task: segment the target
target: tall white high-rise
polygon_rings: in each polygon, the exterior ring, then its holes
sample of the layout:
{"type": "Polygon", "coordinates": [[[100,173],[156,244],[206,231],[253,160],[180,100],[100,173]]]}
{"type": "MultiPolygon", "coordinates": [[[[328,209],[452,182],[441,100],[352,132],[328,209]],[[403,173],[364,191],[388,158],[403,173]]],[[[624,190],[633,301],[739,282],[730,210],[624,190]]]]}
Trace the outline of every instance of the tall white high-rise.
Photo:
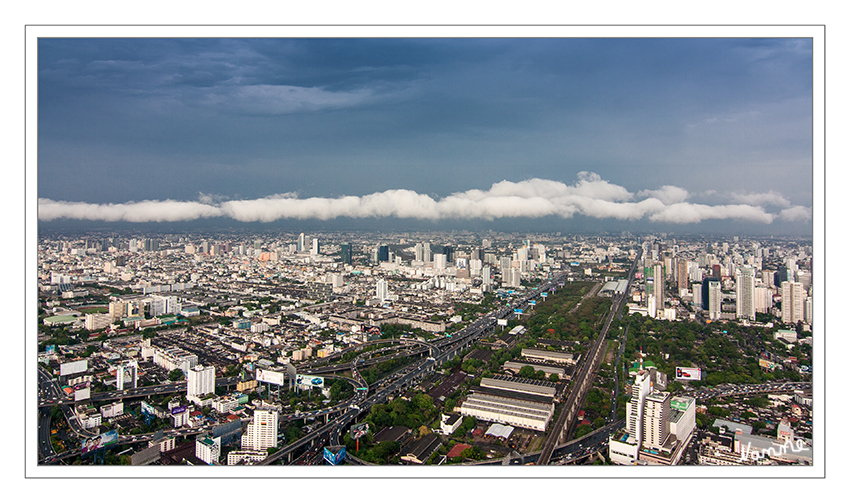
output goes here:
{"type": "Polygon", "coordinates": [[[311,255],[318,255],[320,250],[319,246],[319,242],[318,238],[313,238],[312,241],[311,255]]]}
{"type": "Polygon", "coordinates": [[[424,247],[422,243],[417,243],[414,247],[414,252],[415,256],[414,259],[415,261],[424,262],[424,247]]]}
{"type": "Polygon", "coordinates": [[[709,318],[713,320],[720,319],[722,307],[722,296],[721,285],[719,281],[708,281],[708,294],[709,318]]]}
{"type": "Polygon", "coordinates": [[[482,285],[485,286],[491,285],[492,282],[491,277],[491,269],[489,265],[487,265],[482,267],[482,285]]]}
{"type": "Polygon", "coordinates": [[[670,433],[670,407],[671,397],[670,393],[663,391],[656,391],[646,396],[644,407],[643,422],[643,437],[642,439],[644,448],[661,448],[666,442],[670,433]]]}
{"type": "Polygon", "coordinates": [[[631,436],[637,440],[638,447],[643,439],[643,422],[645,398],[653,391],[653,385],[650,376],[650,371],[641,370],[636,377],[634,383],[631,388],[632,392],[631,400],[626,405],[626,416],[628,432],[631,436]]]}
{"type": "Polygon", "coordinates": [[[741,268],[736,277],[736,317],[751,320],[755,320],[755,282],[754,273],[752,268],[741,268]]]}
{"type": "Polygon", "coordinates": [[[382,303],[389,298],[388,283],[385,279],[382,278],[377,280],[376,289],[376,296],[382,303]]]}
{"type": "Polygon", "coordinates": [[[278,427],[278,411],[265,409],[255,409],[253,421],[247,427],[246,433],[241,437],[241,445],[242,449],[263,451],[271,447],[277,447],[278,427]]]}
{"type": "Polygon", "coordinates": [[[423,261],[426,262],[431,262],[433,259],[431,251],[430,243],[423,243],[423,261]]]}
{"type": "Polygon", "coordinates": [[[187,373],[187,397],[201,397],[214,392],[215,388],[215,367],[209,366],[198,365],[189,369],[187,373]]]}
{"type": "Polygon", "coordinates": [[[298,238],[296,251],[299,253],[306,251],[305,240],[305,234],[301,232],[298,238]]]}
{"type": "Polygon", "coordinates": [[[799,321],[804,319],[804,310],[803,306],[805,301],[802,283],[789,281],[784,281],[781,286],[782,288],[782,323],[795,324],[799,321]]]}
{"type": "Polygon", "coordinates": [[[445,254],[434,254],[433,258],[434,266],[435,270],[442,271],[446,269],[447,257],[445,254]]]}

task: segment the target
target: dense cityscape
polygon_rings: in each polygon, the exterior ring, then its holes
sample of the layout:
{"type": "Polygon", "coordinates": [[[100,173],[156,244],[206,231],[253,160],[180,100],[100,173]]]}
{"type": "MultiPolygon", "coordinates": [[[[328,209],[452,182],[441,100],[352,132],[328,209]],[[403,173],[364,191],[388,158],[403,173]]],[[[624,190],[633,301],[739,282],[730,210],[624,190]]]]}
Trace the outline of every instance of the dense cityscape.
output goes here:
{"type": "Polygon", "coordinates": [[[92,25],[27,25],[26,345],[26,477],[59,479],[51,497],[100,497],[107,492],[66,491],[66,478],[173,478],[175,485],[116,485],[118,498],[255,497],[378,499],[432,499],[462,488],[477,500],[517,496],[631,498],[646,478],[681,478],[682,485],[661,482],[653,493],[693,496],[713,487],[690,478],[826,478],[826,437],[826,368],[823,137],[824,26],[725,26],[720,34],[704,26],[480,26],[467,33],[458,26],[353,26],[156,27],[92,25]],[[293,479],[264,488],[229,479],[293,479]],[[457,479],[458,484],[407,483],[413,479],[457,479]],[[607,478],[629,478],[625,492],[608,485],[607,478]],[[339,488],[303,481],[339,478],[339,488]],[[396,488],[374,479],[399,478],[396,488]],[[582,479],[584,494],[569,479],[582,479]]]}
{"type": "Polygon", "coordinates": [[[810,239],[659,234],[534,234],[453,232],[375,233],[140,234],[115,232],[40,236],[38,247],[39,464],[214,465],[487,465],[719,465],[812,464],[812,244],[810,239]]]}

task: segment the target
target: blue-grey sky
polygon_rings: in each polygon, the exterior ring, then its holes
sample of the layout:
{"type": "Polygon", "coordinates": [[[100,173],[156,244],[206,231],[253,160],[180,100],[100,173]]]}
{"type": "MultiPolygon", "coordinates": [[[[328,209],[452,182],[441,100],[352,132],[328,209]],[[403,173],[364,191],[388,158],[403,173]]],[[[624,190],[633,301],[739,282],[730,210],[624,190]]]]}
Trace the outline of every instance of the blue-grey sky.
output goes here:
{"type": "Polygon", "coordinates": [[[710,220],[749,222],[755,228],[798,229],[812,226],[812,43],[807,39],[42,39],[38,44],[38,183],[40,220],[67,218],[113,221],[178,221],[221,217],[244,221],[386,217],[475,220],[515,218],[596,218],[600,223],[629,221],[669,225],[672,231],[710,220]]]}

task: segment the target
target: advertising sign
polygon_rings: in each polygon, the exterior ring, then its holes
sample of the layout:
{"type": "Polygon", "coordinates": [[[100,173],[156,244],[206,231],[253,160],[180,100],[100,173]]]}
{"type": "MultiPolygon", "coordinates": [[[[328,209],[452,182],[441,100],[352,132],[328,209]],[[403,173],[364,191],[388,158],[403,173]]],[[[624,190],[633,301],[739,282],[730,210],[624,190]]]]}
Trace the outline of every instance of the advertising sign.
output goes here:
{"type": "Polygon", "coordinates": [[[772,372],[775,368],[775,364],[774,363],[764,359],[759,359],[759,366],[772,372]]]}
{"type": "Polygon", "coordinates": [[[521,309],[514,309],[514,313],[517,314],[523,314],[523,310],[521,309]]]}
{"type": "Polygon", "coordinates": [[[171,409],[171,414],[174,415],[180,414],[186,412],[187,408],[186,406],[180,406],[171,409]]]}
{"type": "Polygon", "coordinates": [[[141,409],[142,413],[150,415],[155,415],[155,411],[152,405],[151,405],[144,401],[142,401],[141,404],[141,409]]]}
{"type": "Polygon", "coordinates": [[[701,380],[701,369],[697,368],[681,367],[676,367],[676,380],[701,380]]]}
{"type": "Polygon", "coordinates": [[[257,368],[256,371],[256,380],[259,382],[263,382],[277,385],[282,386],[284,382],[284,374],[280,372],[277,372],[265,369],[257,368]]]}
{"type": "Polygon", "coordinates": [[[47,346],[46,347],[46,353],[49,354],[54,354],[55,352],[55,345],[49,345],[47,346]]]}
{"type": "Polygon", "coordinates": [[[90,454],[98,450],[106,447],[117,442],[118,440],[118,435],[117,430],[112,430],[102,434],[83,440],[81,447],[81,455],[90,454]]]}
{"type": "Polygon", "coordinates": [[[91,389],[88,385],[88,383],[85,383],[86,385],[77,389],[75,385],[74,398],[75,402],[90,399],[91,389]]]}
{"type": "Polygon", "coordinates": [[[84,372],[88,369],[88,360],[78,360],[80,361],[69,362],[60,364],[60,376],[62,376],[84,372]]]}
{"type": "Polygon", "coordinates": [[[352,440],[356,440],[366,435],[369,431],[369,427],[368,423],[359,423],[352,426],[350,432],[350,436],[352,440]]]}
{"type": "Polygon", "coordinates": [[[683,400],[673,399],[670,405],[671,409],[678,410],[684,412],[686,412],[688,408],[688,402],[683,400]]]}
{"type": "Polygon", "coordinates": [[[531,305],[534,306],[536,305],[536,301],[534,300],[530,300],[527,302],[531,305]]]}
{"type": "Polygon", "coordinates": [[[324,377],[313,376],[300,374],[297,374],[296,378],[296,382],[298,385],[305,386],[324,388],[324,377]]]}
{"type": "MultiPolygon", "coordinates": [[[[335,465],[342,464],[345,458],[346,454],[346,450],[345,446],[339,447],[337,452],[335,452],[330,448],[324,446],[323,452],[323,456],[325,460],[328,464],[335,465]]],[[[333,449],[337,449],[335,446],[333,449]]]]}
{"type": "Polygon", "coordinates": [[[498,318],[497,323],[499,326],[507,326],[508,322],[508,320],[506,319],[499,319],[498,318]]]}
{"type": "Polygon", "coordinates": [[[548,293],[544,292],[542,294],[541,292],[541,296],[544,298],[547,298],[548,297],[548,293]]]}

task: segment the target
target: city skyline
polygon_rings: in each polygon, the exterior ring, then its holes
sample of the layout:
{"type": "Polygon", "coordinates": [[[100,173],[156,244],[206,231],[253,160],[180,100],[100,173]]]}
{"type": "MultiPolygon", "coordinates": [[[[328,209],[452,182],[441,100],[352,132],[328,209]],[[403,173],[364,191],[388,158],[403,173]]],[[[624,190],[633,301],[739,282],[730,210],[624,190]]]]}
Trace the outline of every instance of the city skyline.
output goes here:
{"type": "Polygon", "coordinates": [[[70,220],[102,222],[275,223],[285,226],[377,226],[398,222],[416,227],[516,228],[527,222],[567,232],[586,229],[691,232],[702,230],[806,235],[812,233],[812,45],[810,39],[543,39],[39,39],[39,148],[38,209],[40,224],[70,220]]]}

